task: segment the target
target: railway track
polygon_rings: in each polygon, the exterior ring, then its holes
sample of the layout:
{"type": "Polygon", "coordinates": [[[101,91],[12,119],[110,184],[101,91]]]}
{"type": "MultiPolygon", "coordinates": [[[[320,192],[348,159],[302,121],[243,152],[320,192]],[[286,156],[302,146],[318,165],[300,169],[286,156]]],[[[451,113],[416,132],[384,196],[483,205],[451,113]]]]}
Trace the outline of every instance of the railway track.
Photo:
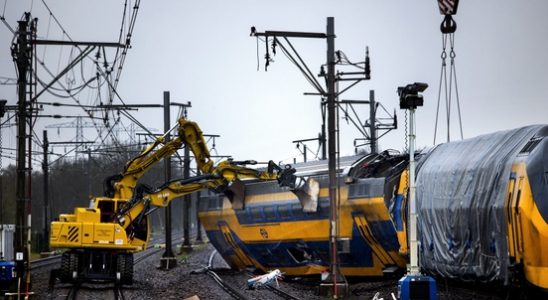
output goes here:
{"type": "MultiPolygon", "coordinates": [[[[48,295],[47,299],[90,299],[105,299],[126,300],[122,286],[118,284],[114,284],[107,282],[79,282],[71,284],[59,284],[55,285],[55,278],[50,277],[50,286],[47,293],[48,295]]],[[[31,272],[45,272],[48,268],[52,269],[61,264],[61,255],[55,255],[50,257],[39,259],[31,262],[31,272]]],[[[164,239],[161,237],[151,240],[145,251],[140,252],[135,254],[134,266],[141,264],[148,258],[166,249],[162,248],[154,248],[156,244],[164,242],[164,239]]],[[[182,233],[173,234],[171,239],[176,240],[182,238],[182,233]]]]}
{"type": "Polygon", "coordinates": [[[209,276],[213,278],[216,283],[232,297],[235,299],[240,300],[246,300],[251,299],[244,295],[231,285],[227,283],[215,272],[211,270],[207,270],[206,272],[209,276]]]}
{"type": "Polygon", "coordinates": [[[54,265],[59,265],[61,261],[61,255],[54,255],[47,257],[38,259],[30,262],[30,267],[31,271],[35,271],[44,268],[54,265]]]}
{"type": "MultiPolygon", "coordinates": [[[[243,292],[232,284],[222,279],[222,275],[219,275],[218,272],[215,272],[212,266],[213,259],[217,252],[216,250],[211,253],[209,259],[208,266],[204,268],[206,274],[210,276],[214,281],[234,299],[241,300],[254,299],[254,296],[247,296],[245,291],[243,292]]],[[[270,291],[269,295],[261,295],[261,298],[268,299],[273,299],[277,298],[291,300],[301,300],[302,298],[296,296],[281,289],[277,287],[272,284],[266,284],[262,286],[266,288],[260,291],[270,291]],[[275,297],[271,297],[270,294],[277,296],[275,297]]],[[[250,272],[246,271],[245,273],[250,276],[254,275],[250,272]]]]}
{"type": "MultiPolygon", "coordinates": [[[[30,267],[31,271],[35,271],[55,265],[59,265],[61,261],[61,255],[54,255],[48,257],[37,259],[30,262],[30,267]]],[[[153,251],[153,254],[148,254],[147,251],[154,247],[155,244],[164,242],[164,238],[160,237],[150,241],[145,251],[141,252],[143,254],[136,257],[135,261],[142,260],[151,255],[156,253],[161,250],[153,251]]],[[[182,237],[182,233],[179,233],[172,235],[172,240],[180,239],[182,237]]]]}
{"type": "Polygon", "coordinates": [[[100,292],[105,294],[105,297],[109,290],[114,293],[113,294],[115,300],[125,300],[126,298],[123,292],[123,288],[119,285],[110,286],[106,286],[103,284],[94,284],[90,285],[88,284],[81,283],[77,284],[74,284],[68,287],[69,290],[64,299],[69,300],[77,300],[81,296],[80,291],[91,291],[95,293],[100,292]]]}

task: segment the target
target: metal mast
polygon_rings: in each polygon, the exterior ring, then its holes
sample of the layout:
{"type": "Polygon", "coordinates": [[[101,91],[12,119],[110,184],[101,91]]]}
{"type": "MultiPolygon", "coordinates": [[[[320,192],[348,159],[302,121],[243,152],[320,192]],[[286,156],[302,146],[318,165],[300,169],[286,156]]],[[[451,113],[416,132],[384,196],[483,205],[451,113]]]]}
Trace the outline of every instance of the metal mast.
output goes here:
{"type": "Polygon", "coordinates": [[[29,114],[27,108],[31,104],[27,100],[29,84],[28,80],[32,73],[32,33],[29,29],[29,25],[34,28],[33,22],[29,24],[30,18],[30,14],[26,13],[23,20],[18,22],[19,26],[17,35],[17,41],[12,47],[12,55],[16,63],[18,74],[18,136],[16,190],[16,230],[14,243],[16,256],[16,275],[19,281],[19,286],[22,286],[22,278],[26,263],[28,258],[24,234],[28,226],[26,218],[26,210],[30,201],[30,190],[27,185],[27,179],[29,171],[26,166],[26,153],[27,125],[29,114]]]}
{"type": "Polygon", "coordinates": [[[334,17],[327,17],[327,28],[326,32],[327,38],[327,118],[328,144],[328,157],[329,179],[330,217],[330,255],[331,259],[330,264],[330,280],[333,285],[333,296],[339,295],[338,287],[338,283],[345,280],[340,272],[338,262],[337,244],[338,230],[338,191],[337,160],[338,153],[337,144],[336,102],[335,77],[335,40],[334,17]]]}
{"type": "MultiPolygon", "coordinates": [[[[168,204],[165,209],[165,251],[161,259],[161,267],[166,269],[170,269],[176,266],[176,260],[174,256],[172,248],[171,229],[171,204],[168,204]]],[[[171,128],[170,127],[170,95],[169,91],[164,91],[163,97],[164,101],[164,132],[169,132],[171,128]]],[[[165,179],[164,177],[165,182],[169,182],[171,179],[171,160],[169,156],[164,159],[165,179]]],[[[166,144],[170,139],[170,134],[166,134],[165,140],[166,144]]]]}

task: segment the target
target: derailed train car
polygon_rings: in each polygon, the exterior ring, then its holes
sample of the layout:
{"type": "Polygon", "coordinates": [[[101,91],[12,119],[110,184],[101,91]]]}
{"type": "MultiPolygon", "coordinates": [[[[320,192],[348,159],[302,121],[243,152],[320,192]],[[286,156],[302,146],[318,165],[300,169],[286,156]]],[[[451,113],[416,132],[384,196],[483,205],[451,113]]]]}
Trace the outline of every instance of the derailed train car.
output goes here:
{"type": "Polygon", "coordinates": [[[440,145],[423,157],[419,163],[417,179],[417,196],[419,215],[419,233],[421,244],[420,254],[422,268],[439,276],[465,280],[498,281],[507,284],[524,276],[526,281],[537,287],[548,290],[548,137],[548,126],[538,125],[500,132],[462,141],[440,145]]]}
{"type": "MultiPolygon", "coordinates": [[[[419,212],[420,257],[423,270],[435,275],[466,280],[499,281],[506,284],[521,275],[534,286],[548,289],[548,212],[548,126],[532,126],[496,133],[462,141],[440,145],[421,154],[417,174],[417,197],[419,212]]],[[[266,271],[276,268],[291,276],[318,274],[327,269],[329,262],[329,206],[326,162],[294,165],[300,176],[310,176],[320,183],[320,195],[317,202],[301,202],[291,191],[278,187],[275,183],[255,182],[247,183],[238,195],[209,194],[201,199],[199,216],[211,242],[232,268],[254,267],[266,271]]],[[[409,244],[406,236],[407,186],[407,155],[395,155],[386,151],[380,154],[348,157],[341,161],[339,231],[339,261],[342,272],[347,276],[379,276],[406,268],[409,244]]]]}
{"type": "MultiPolygon", "coordinates": [[[[245,185],[245,196],[240,198],[212,194],[202,199],[199,216],[211,242],[227,262],[234,268],[253,266],[265,271],[276,268],[288,275],[306,275],[319,274],[327,268],[329,261],[329,209],[327,163],[322,161],[307,164],[295,165],[299,176],[311,176],[319,182],[321,187],[318,201],[314,203],[301,203],[295,194],[287,189],[280,189],[275,182],[253,182],[245,185]]],[[[364,276],[382,276],[384,271],[393,271],[405,267],[406,261],[400,252],[406,252],[405,236],[402,215],[396,213],[400,220],[395,222],[389,210],[392,206],[397,213],[404,207],[403,196],[393,197],[394,191],[402,188],[402,172],[408,164],[405,156],[394,156],[386,152],[378,155],[348,157],[341,160],[341,167],[345,176],[340,178],[340,262],[342,271],[347,275],[364,276]]]]}

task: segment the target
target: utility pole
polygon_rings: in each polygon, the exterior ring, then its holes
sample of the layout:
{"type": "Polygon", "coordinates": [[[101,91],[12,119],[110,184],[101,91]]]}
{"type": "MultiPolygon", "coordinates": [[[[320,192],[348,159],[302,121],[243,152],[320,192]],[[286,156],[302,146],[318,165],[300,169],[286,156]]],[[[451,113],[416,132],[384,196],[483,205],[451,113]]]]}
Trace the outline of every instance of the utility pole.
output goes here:
{"type": "Polygon", "coordinates": [[[43,210],[44,228],[43,238],[42,251],[45,252],[49,250],[49,229],[48,222],[49,200],[49,178],[48,155],[48,150],[49,146],[47,134],[47,130],[43,130],[43,161],[42,165],[43,175],[43,198],[44,206],[43,210]]]}
{"type": "Polygon", "coordinates": [[[338,297],[347,295],[348,285],[339,268],[337,247],[338,233],[338,191],[337,160],[338,155],[337,130],[336,119],[337,115],[336,110],[337,92],[335,89],[335,40],[334,17],[327,17],[327,29],[326,33],[327,43],[327,105],[328,157],[329,179],[330,217],[330,227],[329,244],[331,261],[330,262],[330,275],[324,282],[327,287],[331,284],[333,296],[338,297]]]}
{"type": "MultiPolygon", "coordinates": [[[[321,147],[321,151],[322,155],[321,158],[322,160],[326,160],[327,159],[326,152],[326,138],[325,127],[325,123],[322,121],[321,132],[319,138],[320,143],[321,147]]],[[[324,120],[325,118],[326,117],[322,116],[322,120],[324,120]]]]}
{"type": "Polygon", "coordinates": [[[31,197],[31,159],[30,155],[32,142],[31,138],[32,124],[32,108],[39,96],[48,89],[73,67],[94,49],[99,46],[108,47],[125,47],[127,46],[114,43],[97,43],[37,40],[36,35],[37,23],[38,19],[31,19],[31,15],[28,11],[18,23],[17,38],[10,50],[16,66],[18,77],[17,84],[18,88],[17,121],[17,137],[18,141],[16,159],[16,229],[14,241],[15,258],[16,262],[17,294],[20,296],[24,288],[27,298],[30,294],[30,280],[29,257],[30,253],[31,197]],[[34,55],[35,45],[48,45],[46,44],[67,45],[75,46],[88,44],[86,49],[56,77],[39,92],[34,90],[33,73],[33,66],[36,62],[34,55]],[[28,138],[28,149],[25,144],[28,138]],[[22,282],[25,275],[26,281],[22,282]],[[27,150],[29,154],[27,159],[27,150]]]}
{"type": "MultiPolygon", "coordinates": [[[[19,287],[23,287],[23,281],[24,271],[28,264],[28,251],[24,235],[28,225],[26,215],[28,205],[30,201],[29,192],[27,185],[27,179],[29,171],[26,167],[26,152],[27,126],[27,118],[31,116],[27,113],[27,106],[31,105],[27,101],[28,78],[31,76],[32,60],[32,33],[29,29],[30,14],[26,13],[24,19],[18,22],[17,42],[12,46],[12,55],[16,63],[18,74],[18,133],[16,191],[16,228],[14,245],[16,257],[16,275],[19,287]]],[[[22,292],[19,288],[18,293],[22,292]]]]}
{"type": "MultiPolygon", "coordinates": [[[[324,90],[301,58],[294,49],[297,58],[293,59],[301,64],[297,64],[303,73],[303,74],[314,87],[318,93],[305,93],[305,95],[321,95],[322,101],[327,98],[327,127],[329,182],[330,211],[329,224],[329,244],[330,268],[328,278],[321,283],[320,288],[320,294],[325,295],[331,294],[334,298],[343,297],[348,294],[348,285],[344,277],[339,268],[337,243],[338,243],[338,200],[339,182],[337,172],[338,151],[337,142],[338,129],[337,124],[337,113],[336,109],[338,104],[337,100],[339,95],[343,93],[360,81],[370,79],[367,65],[364,72],[337,73],[337,78],[335,72],[335,40],[334,17],[327,17],[327,24],[326,33],[296,32],[266,31],[264,33],[256,32],[255,26],[251,28],[251,36],[263,36],[268,44],[268,37],[273,37],[276,45],[280,47],[285,54],[289,56],[289,50],[283,46],[277,37],[282,37],[292,50],[293,47],[287,38],[289,37],[326,39],[327,43],[327,73],[322,72],[319,76],[325,76],[326,80],[326,90],[324,90]],[[340,91],[336,90],[336,85],[337,81],[354,81],[356,82],[340,91]],[[344,75],[365,75],[364,77],[344,78],[340,78],[344,75]]],[[[268,51],[266,54],[267,62],[266,66],[268,66],[270,57],[268,51]]],[[[321,142],[326,137],[322,132],[321,142]]],[[[326,155],[322,152],[322,156],[326,155]]]]}
{"type": "MultiPolygon", "coordinates": [[[[193,251],[192,250],[189,233],[190,217],[189,210],[191,202],[191,194],[187,194],[183,196],[183,241],[181,249],[181,253],[193,251]]],[[[190,176],[190,154],[189,147],[185,145],[184,151],[184,155],[183,178],[187,180],[190,176]]]]}
{"type": "Polygon", "coordinates": [[[395,112],[390,118],[383,118],[377,118],[377,109],[381,104],[375,100],[374,90],[370,90],[370,100],[338,100],[339,107],[345,114],[345,118],[349,119],[363,136],[363,138],[358,138],[354,139],[354,146],[357,154],[358,147],[369,145],[371,153],[379,153],[378,144],[378,139],[392,130],[397,129],[397,116],[395,112]],[[358,105],[365,104],[369,105],[370,112],[369,119],[364,122],[361,121],[359,116],[353,106],[358,105]],[[354,114],[355,121],[348,113],[349,113],[348,106],[354,114]],[[384,131],[379,137],[378,131],[384,131]],[[391,122],[386,122],[387,119],[390,119],[391,122]],[[365,141],[362,143],[358,144],[359,141],[365,141]],[[342,105],[347,106],[346,110],[342,105]]]}
{"type": "Polygon", "coordinates": [[[378,153],[377,141],[376,124],[376,108],[375,95],[374,90],[370,90],[369,105],[370,103],[370,121],[369,119],[370,125],[370,147],[371,153],[378,153]]]}
{"type": "MultiPolygon", "coordinates": [[[[179,253],[187,253],[192,251],[189,233],[190,228],[190,214],[189,212],[191,205],[192,196],[189,194],[183,196],[183,239],[181,248],[179,253]]],[[[186,179],[190,178],[190,149],[186,144],[184,150],[183,165],[183,178],[186,179]]],[[[187,111],[185,106],[180,106],[180,112],[179,117],[183,116],[187,119],[187,111]]]]}
{"type": "Polygon", "coordinates": [[[87,165],[86,172],[88,183],[88,197],[92,198],[91,197],[92,193],[92,179],[91,164],[92,158],[91,154],[91,150],[89,147],[87,150],[87,165]]]}
{"type": "MultiPolygon", "coordinates": [[[[176,259],[174,256],[172,248],[171,227],[171,202],[165,207],[165,251],[161,259],[161,269],[170,269],[176,267],[176,259]]],[[[170,127],[170,92],[165,90],[163,94],[164,106],[164,132],[168,132],[171,128],[170,127]]],[[[165,157],[164,160],[165,178],[165,182],[169,182],[171,179],[171,157],[165,157]]],[[[165,138],[166,143],[170,141],[170,134],[167,134],[165,138]]]]}
{"type": "Polygon", "coordinates": [[[4,246],[4,242],[2,238],[3,227],[4,221],[4,209],[3,186],[3,181],[2,148],[2,119],[5,113],[6,106],[7,100],[1,98],[0,103],[0,261],[4,259],[4,254],[3,252],[6,247],[4,246]]]}
{"type": "MultiPolygon", "coordinates": [[[[199,216],[199,205],[201,196],[201,192],[199,189],[198,192],[196,194],[196,221],[197,227],[196,243],[201,244],[203,243],[202,235],[201,224],[199,216]]],[[[196,175],[200,177],[201,173],[199,169],[197,167],[197,171],[196,175]]]]}

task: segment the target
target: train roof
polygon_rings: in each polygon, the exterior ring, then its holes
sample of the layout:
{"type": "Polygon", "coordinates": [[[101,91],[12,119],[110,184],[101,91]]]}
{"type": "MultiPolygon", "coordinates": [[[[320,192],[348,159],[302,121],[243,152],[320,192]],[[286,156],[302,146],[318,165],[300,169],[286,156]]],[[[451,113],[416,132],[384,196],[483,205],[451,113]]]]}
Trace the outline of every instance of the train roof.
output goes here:
{"type": "MultiPolygon", "coordinates": [[[[328,173],[328,159],[324,160],[321,160],[306,162],[299,163],[291,165],[296,169],[296,176],[305,176],[322,175],[328,173]]],[[[343,172],[343,176],[345,174],[347,169],[351,166],[357,161],[368,154],[363,154],[361,155],[345,156],[340,158],[339,163],[340,161],[338,172],[343,172]]]]}

